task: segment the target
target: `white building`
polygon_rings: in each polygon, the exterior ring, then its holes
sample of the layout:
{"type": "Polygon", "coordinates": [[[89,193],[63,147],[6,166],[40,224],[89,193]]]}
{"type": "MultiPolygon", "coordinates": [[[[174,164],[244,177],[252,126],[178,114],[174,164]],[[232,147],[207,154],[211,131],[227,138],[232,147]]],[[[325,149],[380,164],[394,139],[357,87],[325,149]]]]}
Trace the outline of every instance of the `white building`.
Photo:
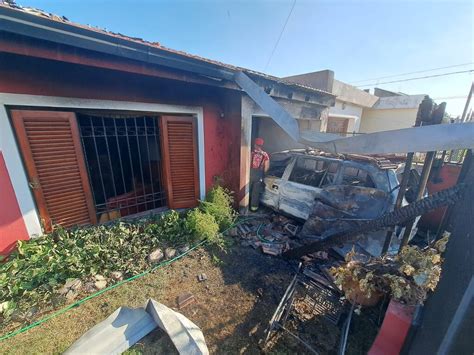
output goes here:
{"type": "Polygon", "coordinates": [[[348,135],[356,133],[366,133],[412,127],[415,122],[418,107],[425,95],[409,95],[387,91],[382,89],[376,88],[373,95],[366,91],[334,79],[334,72],[327,70],[287,77],[283,79],[330,92],[337,96],[335,106],[330,107],[328,115],[322,118],[320,124],[320,131],[338,133],[348,135]]]}

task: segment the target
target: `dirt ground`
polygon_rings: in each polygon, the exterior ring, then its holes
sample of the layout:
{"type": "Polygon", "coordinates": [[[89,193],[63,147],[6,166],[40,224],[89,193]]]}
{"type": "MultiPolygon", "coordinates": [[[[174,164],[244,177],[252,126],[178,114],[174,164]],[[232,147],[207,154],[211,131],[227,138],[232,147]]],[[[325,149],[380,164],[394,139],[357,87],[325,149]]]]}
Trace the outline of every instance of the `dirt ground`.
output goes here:
{"type": "MultiPolygon", "coordinates": [[[[201,328],[211,353],[260,353],[258,343],[272,315],[292,276],[293,268],[281,259],[265,255],[251,248],[236,246],[226,253],[218,253],[218,260],[204,250],[197,251],[181,261],[173,264],[164,272],[167,291],[159,301],[185,315],[201,328]],[[177,309],[177,296],[184,292],[191,292],[197,301],[181,310],[177,309]],[[199,273],[205,273],[208,279],[202,282],[197,279],[199,273]]],[[[155,331],[140,341],[133,350],[148,354],[157,354],[164,349],[157,345],[165,338],[161,331],[155,331]]]]}
{"type": "MultiPolygon", "coordinates": [[[[236,244],[225,253],[220,252],[215,254],[205,249],[197,249],[181,259],[153,273],[107,292],[29,331],[0,343],[0,354],[27,354],[32,353],[51,354],[62,353],[86,331],[109,315],[120,306],[138,307],[145,304],[146,300],[150,297],[182,313],[202,329],[210,354],[261,354],[259,343],[269,322],[296,269],[296,265],[290,264],[281,258],[265,255],[258,250],[236,244]],[[180,310],[177,306],[177,296],[185,291],[194,294],[196,302],[180,310]],[[207,275],[207,281],[199,282],[197,277],[201,272],[207,275]]],[[[339,340],[339,329],[322,318],[306,329],[306,335],[314,339],[320,353],[336,353],[339,340]]],[[[364,322],[364,318],[359,316],[354,321],[350,335],[347,354],[365,354],[376,335],[377,328],[371,323],[364,322]]],[[[127,354],[172,354],[176,352],[168,336],[160,331],[154,331],[128,350],[127,354]]],[[[306,349],[287,336],[280,336],[270,353],[307,353],[306,349]]]]}
{"type": "MultiPolygon", "coordinates": [[[[217,257],[221,260],[217,263],[207,251],[201,250],[168,268],[165,273],[167,291],[160,301],[185,315],[201,328],[211,354],[258,354],[262,352],[260,345],[270,320],[296,269],[296,265],[289,263],[278,257],[268,256],[250,247],[234,246],[227,254],[219,253],[217,257]],[[181,310],[177,309],[177,296],[184,292],[191,292],[197,301],[181,310]],[[204,272],[208,277],[207,281],[199,282],[196,276],[204,272]]],[[[337,353],[340,332],[338,327],[321,317],[313,320],[311,325],[305,328],[306,335],[313,338],[312,344],[316,344],[319,352],[328,354],[337,353]]],[[[362,354],[367,352],[376,334],[376,327],[363,315],[355,316],[347,349],[348,354],[362,354]]],[[[145,337],[130,350],[131,353],[154,354],[176,352],[168,338],[162,331],[157,330],[145,337]]],[[[308,353],[306,349],[288,335],[277,336],[269,353],[308,353]]]]}

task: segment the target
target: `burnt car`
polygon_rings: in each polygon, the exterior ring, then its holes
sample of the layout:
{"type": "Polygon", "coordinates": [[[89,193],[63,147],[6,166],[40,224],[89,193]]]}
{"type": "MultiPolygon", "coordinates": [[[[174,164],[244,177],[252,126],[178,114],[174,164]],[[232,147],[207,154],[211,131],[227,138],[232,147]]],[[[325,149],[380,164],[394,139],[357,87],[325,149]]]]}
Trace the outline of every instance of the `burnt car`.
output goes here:
{"type": "MultiPolygon", "coordinates": [[[[270,168],[264,181],[265,188],[260,200],[263,204],[279,212],[306,222],[303,227],[302,236],[310,238],[324,235],[345,227],[344,223],[351,220],[364,220],[376,218],[394,209],[399,183],[396,171],[397,165],[383,158],[355,155],[334,155],[318,151],[300,150],[292,150],[272,154],[270,168]]],[[[360,242],[371,255],[379,255],[385,238],[380,232],[373,235],[364,236],[366,240],[360,242]]],[[[394,238],[394,249],[396,248],[397,238],[394,238]]],[[[400,228],[396,231],[398,235],[402,232],[400,228]]]]}

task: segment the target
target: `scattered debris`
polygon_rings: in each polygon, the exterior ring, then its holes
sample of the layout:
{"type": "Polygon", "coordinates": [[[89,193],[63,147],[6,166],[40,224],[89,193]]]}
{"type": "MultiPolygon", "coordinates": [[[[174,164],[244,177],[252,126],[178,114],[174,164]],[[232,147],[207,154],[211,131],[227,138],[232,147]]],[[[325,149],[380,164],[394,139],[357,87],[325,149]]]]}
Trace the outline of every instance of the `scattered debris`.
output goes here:
{"type": "Polygon", "coordinates": [[[146,311],[150,314],[161,329],[169,335],[174,345],[180,354],[189,354],[204,355],[209,353],[203,334],[199,327],[187,318],[181,314],[172,310],[164,305],[153,300],[149,300],[146,307],[146,311]]]}
{"type": "Polygon", "coordinates": [[[179,354],[190,354],[205,355],[209,353],[203,334],[199,327],[181,314],[172,310],[164,305],[153,300],[149,299],[145,307],[134,309],[126,307],[120,307],[106,319],[89,330],[68,349],[64,354],[118,354],[123,352],[153,330],[158,327],[168,334],[179,354]]]}
{"type": "Polygon", "coordinates": [[[75,299],[79,293],[82,285],[82,281],[79,279],[71,279],[66,282],[64,286],[60,289],[59,293],[64,296],[69,301],[71,301],[75,299]]]}
{"type": "Polygon", "coordinates": [[[288,223],[284,226],[284,230],[290,234],[294,237],[295,237],[298,231],[299,227],[296,225],[289,223],[288,223]]]}
{"type": "Polygon", "coordinates": [[[82,285],[82,281],[79,279],[70,279],[72,280],[68,280],[64,285],[59,291],[59,292],[61,295],[65,295],[69,293],[71,291],[78,291],[82,285]]]}
{"type": "Polygon", "coordinates": [[[101,275],[95,275],[95,280],[94,284],[95,288],[99,290],[104,289],[107,285],[107,281],[105,277],[101,275]]]}
{"type": "Polygon", "coordinates": [[[92,293],[96,291],[96,288],[94,282],[88,282],[84,284],[83,289],[86,293],[92,293]]]}
{"type": "Polygon", "coordinates": [[[157,263],[161,261],[164,257],[163,251],[159,248],[151,252],[148,256],[148,261],[151,263],[157,263]]]}
{"type": "Polygon", "coordinates": [[[180,247],[178,250],[180,254],[182,254],[188,252],[190,249],[191,248],[187,245],[183,245],[185,246],[180,247]]]}
{"type": "Polygon", "coordinates": [[[309,332],[307,337],[303,339],[303,334],[299,334],[298,329],[303,329],[307,326],[310,327],[315,320],[317,316],[321,316],[336,326],[339,322],[346,309],[346,302],[341,299],[341,294],[338,288],[333,288],[323,275],[318,275],[314,271],[308,272],[300,266],[298,271],[290,283],[277,308],[269,323],[269,327],[266,332],[266,337],[263,344],[265,350],[270,350],[271,344],[276,335],[281,332],[288,334],[304,346],[312,353],[318,354],[317,348],[321,346],[319,339],[314,339],[315,333],[309,332]]]}
{"type": "Polygon", "coordinates": [[[343,244],[356,241],[365,233],[382,229],[391,226],[402,225],[420,215],[442,206],[452,204],[461,198],[465,185],[463,184],[458,184],[450,188],[438,192],[434,194],[393,211],[387,213],[378,218],[360,221],[354,220],[346,224],[338,232],[330,231],[326,231],[322,237],[311,243],[299,248],[293,249],[286,253],[286,256],[290,258],[299,258],[305,255],[313,252],[327,249],[339,244],[343,244]]]}
{"type": "Polygon", "coordinates": [[[208,278],[206,274],[204,273],[200,273],[197,277],[199,282],[202,282],[207,280],[208,278]]]}
{"type": "Polygon", "coordinates": [[[230,237],[235,237],[239,236],[238,229],[237,227],[233,227],[229,229],[228,232],[227,232],[230,237]]]}
{"type": "Polygon", "coordinates": [[[122,281],[123,279],[123,273],[119,271],[113,271],[115,272],[111,272],[110,275],[111,278],[116,281],[122,281]]]}
{"type": "Polygon", "coordinates": [[[193,294],[192,294],[188,292],[185,292],[178,295],[177,300],[177,302],[179,309],[182,309],[186,307],[191,304],[193,304],[196,300],[193,294]]]}
{"type": "Polygon", "coordinates": [[[78,293],[78,291],[74,290],[72,290],[72,289],[68,291],[65,296],[68,301],[72,301],[73,300],[77,297],[78,293]]]}
{"type": "Polygon", "coordinates": [[[171,259],[175,257],[177,252],[176,249],[172,248],[167,248],[166,247],[165,252],[166,259],[171,259]]]}
{"type": "Polygon", "coordinates": [[[275,256],[277,256],[281,255],[284,250],[284,244],[268,243],[261,243],[263,253],[275,256]]]}
{"type": "Polygon", "coordinates": [[[252,232],[251,228],[248,224],[244,223],[239,225],[238,226],[237,228],[241,235],[247,235],[252,232]]]}

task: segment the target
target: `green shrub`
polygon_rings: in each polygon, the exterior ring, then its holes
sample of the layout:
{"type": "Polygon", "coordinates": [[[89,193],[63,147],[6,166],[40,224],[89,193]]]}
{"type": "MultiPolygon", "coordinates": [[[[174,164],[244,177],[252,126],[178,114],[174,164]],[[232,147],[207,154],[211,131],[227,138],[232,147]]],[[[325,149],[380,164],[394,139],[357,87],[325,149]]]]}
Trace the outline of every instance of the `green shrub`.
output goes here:
{"type": "Polygon", "coordinates": [[[15,311],[22,319],[29,319],[28,310],[34,307],[51,307],[65,300],[57,297],[58,292],[68,279],[79,278],[83,280],[97,274],[107,277],[114,271],[121,271],[126,278],[149,268],[147,257],[149,253],[158,247],[178,247],[206,238],[211,246],[224,247],[224,238],[218,231],[228,228],[235,221],[236,213],[232,208],[233,200],[231,193],[218,185],[209,192],[205,201],[201,202],[200,207],[189,211],[184,219],[177,211],[172,211],[135,222],[116,222],[111,224],[72,229],[57,228],[51,233],[42,237],[26,241],[19,241],[17,250],[4,262],[0,264],[0,324],[6,325],[15,311]]]}
{"type": "Polygon", "coordinates": [[[168,246],[182,246],[190,241],[190,237],[189,233],[186,229],[185,222],[180,213],[172,209],[171,211],[155,216],[149,221],[144,222],[143,232],[146,237],[153,239],[157,238],[162,242],[168,244],[168,246]]]}
{"type": "Polygon", "coordinates": [[[175,210],[165,214],[158,215],[146,220],[131,223],[117,222],[111,224],[66,230],[59,227],[47,235],[27,241],[19,241],[17,249],[4,263],[0,263],[0,321],[9,319],[13,312],[22,314],[32,307],[52,305],[55,295],[68,279],[83,278],[99,274],[107,277],[112,271],[120,271],[127,277],[138,273],[149,268],[147,261],[148,254],[158,247],[181,246],[188,243],[193,237],[186,229],[185,222],[175,210]]]}
{"type": "Polygon", "coordinates": [[[186,218],[186,226],[189,231],[193,234],[195,240],[207,239],[209,244],[220,244],[219,226],[213,216],[209,214],[202,212],[199,208],[195,208],[189,212],[186,218]]]}
{"type": "Polygon", "coordinates": [[[229,190],[217,185],[212,188],[208,193],[205,200],[200,203],[200,207],[203,212],[212,215],[215,219],[218,224],[221,231],[226,229],[230,227],[234,222],[237,215],[233,207],[234,200],[232,194],[229,190]]]}

